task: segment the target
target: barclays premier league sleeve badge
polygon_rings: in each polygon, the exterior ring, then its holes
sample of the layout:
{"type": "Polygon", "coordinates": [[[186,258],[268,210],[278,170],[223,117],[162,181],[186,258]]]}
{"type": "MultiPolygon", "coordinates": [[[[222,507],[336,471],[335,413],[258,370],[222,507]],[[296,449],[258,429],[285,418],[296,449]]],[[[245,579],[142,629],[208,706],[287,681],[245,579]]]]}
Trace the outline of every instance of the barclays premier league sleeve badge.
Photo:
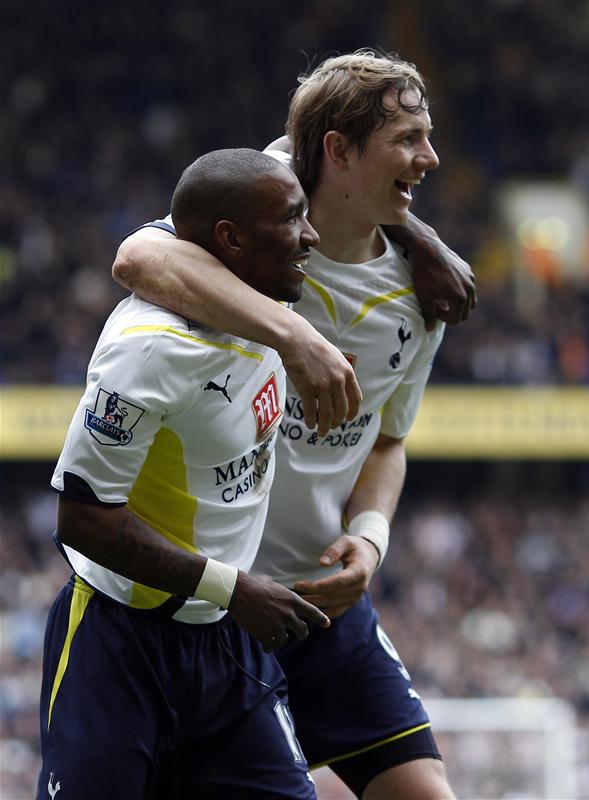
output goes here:
{"type": "Polygon", "coordinates": [[[93,411],[86,408],[84,424],[91,434],[100,444],[110,446],[123,446],[129,444],[133,437],[132,430],[143,414],[145,410],[124,399],[116,392],[108,392],[100,387],[93,411]]]}

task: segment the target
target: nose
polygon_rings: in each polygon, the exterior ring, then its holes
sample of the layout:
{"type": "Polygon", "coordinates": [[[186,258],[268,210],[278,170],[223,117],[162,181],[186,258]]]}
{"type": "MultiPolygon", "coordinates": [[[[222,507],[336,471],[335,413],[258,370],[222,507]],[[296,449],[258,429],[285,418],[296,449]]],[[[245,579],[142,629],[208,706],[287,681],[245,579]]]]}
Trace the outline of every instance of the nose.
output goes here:
{"type": "Polygon", "coordinates": [[[423,171],[436,169],[439,165],[439,159],[429,139],[424,139],[423,145],[420,152],[416,157],[416,160],[418,168],[423,171]]]}
{"type": "Polygon", "coordinates": [[[315,247],[319,244],[320,238],[318,234],[307,219],[305,218],[303,223],[303,227],[301,233],[301,242],[307,247],[315,247]]]}

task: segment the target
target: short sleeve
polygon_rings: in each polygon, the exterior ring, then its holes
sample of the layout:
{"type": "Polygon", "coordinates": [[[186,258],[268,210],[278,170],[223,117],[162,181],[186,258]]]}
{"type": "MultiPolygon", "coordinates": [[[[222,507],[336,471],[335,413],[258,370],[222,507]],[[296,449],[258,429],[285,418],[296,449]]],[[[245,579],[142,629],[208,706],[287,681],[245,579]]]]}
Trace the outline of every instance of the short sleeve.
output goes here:
{"type": "Polygon", "coordinates": [[[394,438],[403,438],[407,436],[415,420],[431,370],[433,359],[443,337],[444,324],[438,322],[434,331],[428,337],[416,355],[402,380],[385,404],[382,411],[380,432],[394,438]]]}
{"type": "Polygon", "coordinates": [[[132,334],[117,337],[96,353],[89,369],[87,387],[71,422],[64,447],[52,479],[52,485],[58,492],[67,494],[69,481],[64,478],[65,472],[76,476],[87,484],[101,503],[121,504],[126,502],[156,434],[166,419],[183,408],[189,402],[192,390],[189,378],[190,365],[175,337],[158,334],[132,334]]]}
{"type": "Polygon", "coordinates": [[[151,221],[131,230],[124,236],[123,240],[129,237],[139,230],[152,227],[166,231],[174,235],[176,234],[175,226],[172,220],[171,213],[164,218],[161,218],[151,221]]]}

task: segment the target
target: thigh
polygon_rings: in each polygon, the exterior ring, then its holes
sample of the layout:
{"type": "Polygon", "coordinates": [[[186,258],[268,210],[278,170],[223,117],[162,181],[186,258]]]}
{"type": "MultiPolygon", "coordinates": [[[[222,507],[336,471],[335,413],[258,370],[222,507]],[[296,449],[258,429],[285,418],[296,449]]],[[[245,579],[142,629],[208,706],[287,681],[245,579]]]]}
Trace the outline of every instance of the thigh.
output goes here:
{"type": "Polygon", "coordinates": [[[215,765],[209,772],[208,790],[204,796],[209,800],[279,800],[314,800],[316,796],[314,785],[306,760],[296,736],[294,724],[284,697],[273,693],[266,696],[262,702],[213,745],[216,751],[212,757],[211,763],[215,765]]]}
{"type": "Polygon", "coordinates": [[[42,766],[38,786],[38,797],[45,798],[57,795],[60,800],[105,800],[145,800],[153,795],[155,750],[158,737],[158,709],[150,700],[150,668],[141,649],[129,645],[135,633],[125,625],[126,609],[101,597],[77,579],[66,586],[55,601],[48,620],[44,652],[44,670],[41,700],[41,736],[42,766]]]}
{"type": "Polygon", "coordinates": [[[286,681],[282,670],[274,657],[263,652],[262,647],[232,622],[219,627],[208,643],[207,664],[216,664],[215,670],[208,670],[207,683],[197,695],[196,705],[207,709],[206,715],[196,714],[192,738],[172,754],[160,776],[158,798],[169,800],[184,800],[188,796],[211,800],[279,800],[311,800],[315,798],[314,785],[294,730],[294,724],[287,705],[286,681]]]}
{"type": "Polygon", "coordinates": [[[428,758],[424,758],[387,768],[369,781],[356,784],[355,791],[362,800],[380,800],[384,797],[389,798],[411,798],[415,800],[455,800],[455,796],[448,782],[444,766],[441,761],[428,758]]]}
{"type": "Polygon", "coordinates": [[[421,755],[411,755],[410,737],[423,731],[429,732],[430,724],[418,694],[412,686],[410,677],[393,646],[378,624],[378,617],[367,594],[352,609],[333,621],[328,630],[314,628],[306,641],[291,643],[277,654],[288,680],[290,706],[296,722],[299,739],[311,765],[316,766],[327,763],[335,765],[338,761],[388,742],[403,742],[403,761],[422,756],[423,740],[417,744],[421,755]]]}

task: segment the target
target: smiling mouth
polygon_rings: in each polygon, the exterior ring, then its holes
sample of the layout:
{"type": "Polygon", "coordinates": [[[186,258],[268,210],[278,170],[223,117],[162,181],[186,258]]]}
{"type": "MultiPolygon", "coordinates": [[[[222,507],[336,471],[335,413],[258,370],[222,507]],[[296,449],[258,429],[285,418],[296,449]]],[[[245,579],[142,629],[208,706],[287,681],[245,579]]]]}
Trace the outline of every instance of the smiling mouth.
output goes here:
{"type": "Polygon", "coordinates": [[[397,180],[395,182],[395,186],[402,196],[408,200],[412,200],[412,187],[420,184],[421,180],[410,181],[412,182],[397,180]]]}
{"type": "Polygon", "coordinates": [[[308,255],[306,255],[293,260],[292,265],[295,270],[305,275],[305,269],[307,265],[308,259],[308,255]]]}

